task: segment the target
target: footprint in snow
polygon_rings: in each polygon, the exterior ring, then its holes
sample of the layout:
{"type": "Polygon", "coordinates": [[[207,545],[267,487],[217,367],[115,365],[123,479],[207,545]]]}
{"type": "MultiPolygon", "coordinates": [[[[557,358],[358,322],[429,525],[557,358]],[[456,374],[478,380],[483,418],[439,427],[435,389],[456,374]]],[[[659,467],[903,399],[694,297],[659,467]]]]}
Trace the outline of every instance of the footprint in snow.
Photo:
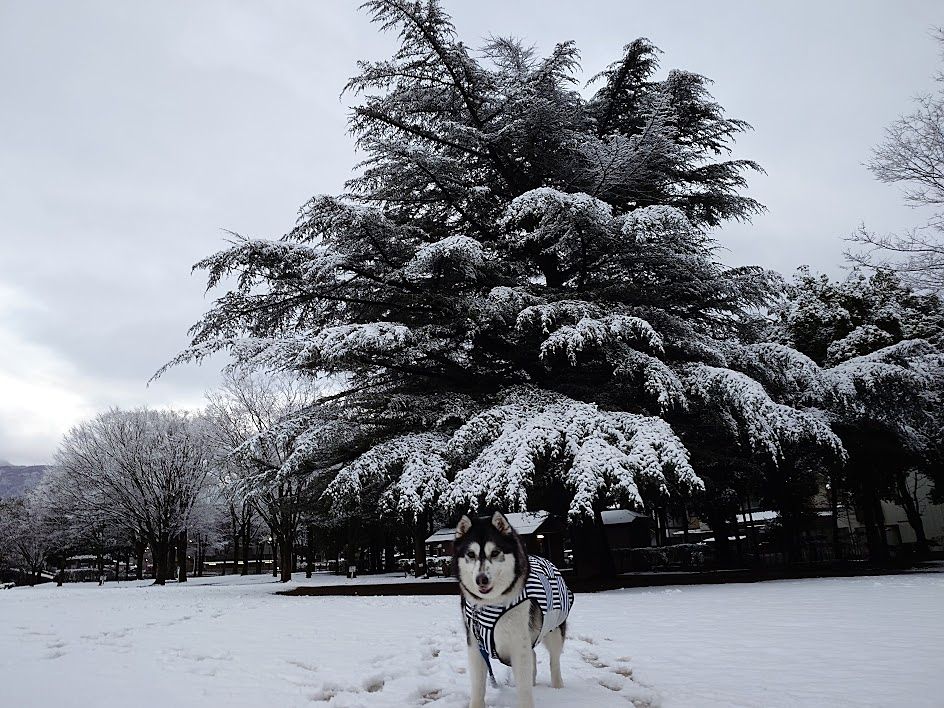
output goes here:
{"type": "Polygon", "coordinates": [[[302,669],[309,672],[317,672],[317,666],[313,664],[300,661],[296,660],[286,660],[286,664],[287,663],[291,665],[302,669]]]}
{"type": "Polygon", "coordinates": [[[658,708],[661,703],[658,694],[651,689],[635,682],[631,678],[631,670],[626,667],[619,667],[611,672],[606,672],[597,677],[599,685],[621,696],[636,708],[658,708]],[[626,675],[627,670],[630,676],[626,675]]]}
{"type": "Polygon", "coordinates": [[[584,662],[595,668],[599,669],[608,667],[608,664],[600,660],[598,655],[592,652],[584,650],[580,650],[580,655],[584,662]]]}
{"type": "Polygon", "coordinates": [[[383,675],[377,674],[372,676],[368,676],[362,683],[364,690],[370,693],[375,693],[381,691],[386,683],[383,675]]]}
{"type": "Polygon", "coordinates": [[[439,689],[432,689],[421,694],[421,705],[439,700],[442,696],[442,691],[439,689]]]}
{"type": "Polygon", "coordinates": [[[309,700],[313,702],[330,702],[335,698],[344,694],[375,693],[382,691],[385,685],[385,677],[381,674],[375,674],[365,678],[362,682],[360,686],[343,686],[340,684],[332,682],[326,682],[322,684],[321,688],[308,696],[309,700]]]}
{"type": "Polygon", "coordinates": [[[387,666],[389,662],[398,656],[396,653],[384,653],[373,656],[370,664],[376,668],[381,668],[387,666]]]}
{"type": "Polygon", "coordinates": [[[624,680],[620,679],[617,675],[604,675],[599,678],[598,681],[601,686],[615,692],[623,689],[624,680]]]}
{"type": "Polygon", "coordinates": [[[28,631],[23,632],[26,636],[41,637],[54,637],[55,633],[51,632],[47,632],[32,630],[28,631]]]}
{"type": "Polygon", "coordinates": [[[331,700],[340,693],[345,690],[335,684],[326,683],[320,689],[309,696],[310,700],[314,702],[327,702],[331,700]]]}
{"type": "Polygon", "coordinates": [[[58,638],[56,641],[49,642],[45,647],[50,651],[41,657],[48,660],[53,660],[62,657],[67,653],[64,649],[68,643],[58,638]]]}
{"type": "Polygon", "coordinates": [[[600,686],[620,696],[636,708],[657,708],[661,703],[658,693],[634,678],[633,670],[630,665],[631,657],[624,655],[619,656],[614,659],[600,657],[598,641],[591,637],[578,635],[574,639],[584,644],[595,647],[593,651],[578,645],[577,652],[582,661],[595,670],[591,675],[600,686]]]}

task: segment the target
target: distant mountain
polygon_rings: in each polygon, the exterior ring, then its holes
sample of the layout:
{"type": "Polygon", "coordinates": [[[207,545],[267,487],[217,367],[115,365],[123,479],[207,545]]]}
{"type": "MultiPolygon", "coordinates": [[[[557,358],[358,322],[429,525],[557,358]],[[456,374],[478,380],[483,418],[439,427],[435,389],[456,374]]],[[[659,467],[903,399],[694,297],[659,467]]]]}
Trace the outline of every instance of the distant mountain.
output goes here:
{"type": "Polygon", "coordinates": [[[0,498],[16,497],[24,495],[40,483],[48,467],[42,465],[30,466],[18,466],[6,464],[0,464],[0,498]]]}

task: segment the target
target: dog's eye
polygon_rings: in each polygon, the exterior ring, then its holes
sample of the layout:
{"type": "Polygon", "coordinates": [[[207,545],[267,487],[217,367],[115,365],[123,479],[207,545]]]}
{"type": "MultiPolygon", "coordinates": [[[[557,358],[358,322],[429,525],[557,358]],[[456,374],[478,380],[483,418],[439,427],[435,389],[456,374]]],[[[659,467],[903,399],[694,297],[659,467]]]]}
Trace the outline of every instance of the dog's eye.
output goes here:
{"type": "Polygon", "coordinates": [[[466,554],[466,558],[470,560],[475,560],[476,556],[475,552],[469,551],[466,554]]]}
{"type": "Polygon", "coordinates": [[[500,550],[496,549],[491,552],[490,557],[494,559],[500,556],[502,552],[500,550]]]}

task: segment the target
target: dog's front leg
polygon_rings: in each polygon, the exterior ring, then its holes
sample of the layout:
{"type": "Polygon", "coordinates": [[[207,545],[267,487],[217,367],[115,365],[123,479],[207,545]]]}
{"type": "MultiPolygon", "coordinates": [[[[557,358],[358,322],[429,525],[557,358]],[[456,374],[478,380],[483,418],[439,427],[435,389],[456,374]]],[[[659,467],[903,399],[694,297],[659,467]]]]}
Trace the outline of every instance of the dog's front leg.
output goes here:
{"type": "Polygon", "coordinates": [[[511,655],[511,664],[517,689],[518,701],[519,708],[534,708],[533,689],[536,667],[535,653],[530,643],[526,641],[515,647],[511,655]]]}
{"type": "Polygon", "coordinates": [[[469,672],[471,683],[471,696],[469,708],[486,708],[484,699],[486,688],[486,680],[487,668],[484,660],[476,644],[472,643],[467,645],[468,651],[469,672]]]}

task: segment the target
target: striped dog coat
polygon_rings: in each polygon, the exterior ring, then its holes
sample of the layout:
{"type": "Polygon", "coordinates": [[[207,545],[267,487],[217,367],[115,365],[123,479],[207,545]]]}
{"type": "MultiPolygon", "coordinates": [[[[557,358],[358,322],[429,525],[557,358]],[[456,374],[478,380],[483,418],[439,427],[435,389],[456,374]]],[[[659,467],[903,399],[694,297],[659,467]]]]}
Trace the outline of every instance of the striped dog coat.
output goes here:
{"type": "Polygon", "coordinates": [[[464,597],[461,602],[465,622],[468,629],[476,639],[483,657],[491,657],[501,660],[496,650],[494,638],[494,628],[499,619],[509,610],[525,601],[532,600],[538,604],[543,613],[543,622],[540,633],[532,645],[536,647],[549,633],[563,624],[566,620],[573,602],[573,595],[566,585],[558,569],[547,560],[536,556],[528,556],[530,570],[521,593],[508,605],[477,605],[467,602],[464,597]]]}

